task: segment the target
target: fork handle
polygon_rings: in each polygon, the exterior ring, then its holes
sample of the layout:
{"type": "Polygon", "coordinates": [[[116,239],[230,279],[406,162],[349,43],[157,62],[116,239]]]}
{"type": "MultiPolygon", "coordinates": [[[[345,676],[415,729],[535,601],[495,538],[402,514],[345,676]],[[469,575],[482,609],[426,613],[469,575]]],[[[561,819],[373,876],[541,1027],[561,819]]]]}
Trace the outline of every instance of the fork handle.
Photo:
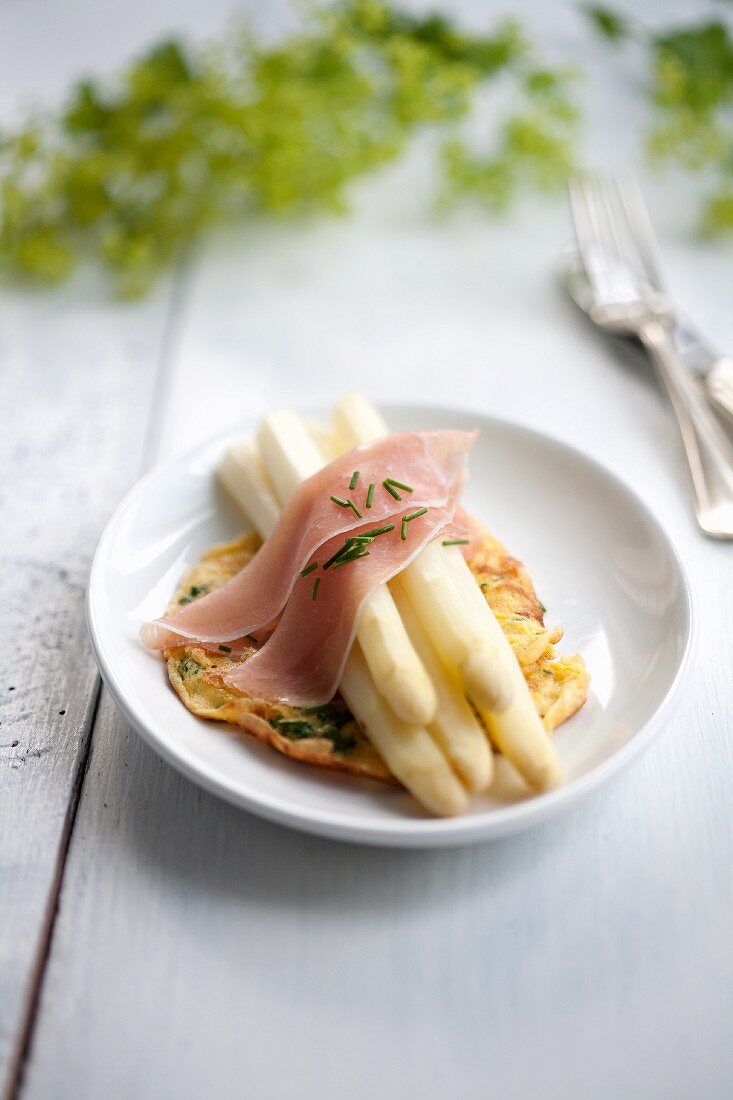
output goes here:
{"type": "Polygon", "coordinates": [[[652,358],[668,395],[675,413],[692,478],[696,517],[700,528],[709,536],[721,539],[733,539],[733,447],[688,372],[674,345],[669,329],[660,321],[653,319],[640,327],[639,336],[652,358]]]}
{"type": "Polygon", "coordinates": [[[717,410],[723,413],[729,421],[733,423],[733,359],[722,357],[714,361],[706,375],[705,381],[708,398],[713,402],[717,410]]]}

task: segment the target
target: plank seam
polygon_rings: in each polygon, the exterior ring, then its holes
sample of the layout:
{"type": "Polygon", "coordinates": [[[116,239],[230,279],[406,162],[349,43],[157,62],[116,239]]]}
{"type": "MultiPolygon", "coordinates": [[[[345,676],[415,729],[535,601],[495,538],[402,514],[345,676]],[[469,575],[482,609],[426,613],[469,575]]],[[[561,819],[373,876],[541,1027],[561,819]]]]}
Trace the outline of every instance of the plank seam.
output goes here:
{"type": "Polygon", "coordinates": [[[22,1086],[23,1073],[28,1059],[46,966],[50,952],[54,926],[58,914],[61,889],[65,867],[85,777],[89,762],[93,730],[101,699],[101,678],[97,676],[92,695],[92,702],[81,743],[81,750],[61,835],[53,876],[42,923],[36,957],[30,976],[27,996],[15,1050],[10,1060],[6,1100],[17,1100],[22,1086]]]}
{"type": "MultiPolygon", "coordinates": [[[[42,995],[45,974],[51,952],[55,925],[59,912],[65,870],[90,759],[94,733],[103,691],[101,676],[97,672],[92,693],[92,702],[80,744],[81,748],[65,817],[51,885],[42,923],[34,964],[29,979],[27,996],[14,1051],[10,1056],[6,1089],[3,1093],[4,1100],[19,1100],[22,1093],[25,1070],[31,1055],[33,1041],[42,995]]],[[[192,251],[183,254],[173,277],[170,296],[166,309],[167,317],[162,331],[156,376],[152,389],[146,429],[144,433],[139,477],[144,473],[154,457],[160,437],[160,420],[154,416],[169,386],[180,314],[189,284],[192,264],[192,251]]]]}

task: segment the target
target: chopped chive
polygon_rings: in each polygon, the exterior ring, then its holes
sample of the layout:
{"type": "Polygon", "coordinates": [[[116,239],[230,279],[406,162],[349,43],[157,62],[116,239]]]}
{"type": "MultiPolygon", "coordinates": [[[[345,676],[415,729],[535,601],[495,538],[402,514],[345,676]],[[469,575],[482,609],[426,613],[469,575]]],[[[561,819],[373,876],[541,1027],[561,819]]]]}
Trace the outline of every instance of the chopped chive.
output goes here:
{"type": "Polygon", "coordinates": [[[356,545],[363,546],[364,544],[359,537],[353,537],[346,540],[346,541],[333,556],[326,561],[323,566],[324,571],[331,567],[342,558],[352,552],[356,545]]]}
{"type": "Polygon", "coordinates": [[[375,483],[370,483],[367,493],[366,500],[366,508],[369,509],[372,507],[373,500],[376,486],[375,487],[375,483]]]}
{"type": "Polygon", "coordinates": [[[320,583],[320,578],[317,578],[314,583],[311,598],[314,602],[316,600],[320,583]]]}
{"type": "Polygon", "coordinates": [[[373,542],[376,536],[390,530],[394,529],[394,523],[359,535],[348,537],[340,548],[322,565],[324,571],[334,567],[338,564],[368,555],[359,552],[365,550],[366,546],[373,542]]]}
{"type": "Polygon", "coordinates": [[[407,538],[407,517],[403,517],[401,525],[401,540],[406,542],[407,538]]]}
{"type": "Polygon", "coordinates": [[[349,485],[349,490],[354,490],[357,486],[360,477],[360,473],[357,469],[352,475],[349,485]]]}
{"type": "Polygon", "coordinates": [[[351,500],[349,500],[348,505],[353,511],[358,518],[362,518],[362,514],[357,507],[355,503],[351,500]]]}
{"type": "Polygon", "coordinates": [[[396,524],[389,524],[373,529],[366,533],[363,537],[372,539],[380,535],[394,530],[396,524]]]}
{"type": "Polygon", "coordinates": [[[424,507],[409,514],[404,517],[404,521],[407,522],[420,517],[425,514],[429,511],[429,507],[424,507]]]}
{"type": "Polygon", "coordinates": [[[382,483],[383,486],[394,499],[398,501],[402,500],[401,496],[392,485],[389,480],[384,480],[382,483]]]}
{"type": "Polygon", "coordinates": [[[329,497],[331,501],[339,506],[344,507],[350,507],[350,501],[340,498],[333,495],[329,497]]]}
{"type": "Polygon", "coordinates": [[[323,568],[324,571],[329,568],[346,553],[350,550],[350,546],[349,540],[330,558],[324,563],[323,568]]]}
{"type": "Polygon", "coordinates": [[[489,587],[489,583],[485,581],[480,583],[480,587],[483,592],[487,591],[489,587]]]}
{"type": "Polygon", "coordinates": [[[369,556],[369,551],[365,550],[361,550],[361,551],[344,557],[335,563],[331,568],[335,569],[365,557],[369,556]]]}
{"type": "Polygon", "coordinates": [[[300,571],[300,576],[305,577],[318,568],[318,562],[314,562],[309,565],[300,571]]]}
{"type": "Polygon", "coordinates": [[[406,484],[391,478],[387,479],[387,481],[390,485],[396,488],[401,489],[406,492],[412,493],[414,489],[406,484]]]}
{"type": "Polygon", "coordinates": [[[221,643],[218,647],[220,651],[227,653],[231,653],[233,649],[229,646],[222,644],[221,643]]]}
{"type": "Polygon", "coordinates": [[[545,606],[541,601],[540,603],[540,607],[542,611],[543,614],[547,612],[547,608],[545,606]]]}
{"type": "Polygon", "coordinates": [[[256,644],[259,644],[257,639],[256,638],[253,634],[246,634],[245,637],[249,640],[256,644]]]}
{"type": "Polygon", "coordinates": [[[442,543],[443,546],[464,545],[468,545],[470,540],[465,538],[463,539],[458,539],[444,540],[442,543]]]}
{"type": "Polygon", "coordinates": [[[331,703],[325,703],[301,709],[304,715],[320,714],[330,719],[341,714],[339,707],[331,703]]]}

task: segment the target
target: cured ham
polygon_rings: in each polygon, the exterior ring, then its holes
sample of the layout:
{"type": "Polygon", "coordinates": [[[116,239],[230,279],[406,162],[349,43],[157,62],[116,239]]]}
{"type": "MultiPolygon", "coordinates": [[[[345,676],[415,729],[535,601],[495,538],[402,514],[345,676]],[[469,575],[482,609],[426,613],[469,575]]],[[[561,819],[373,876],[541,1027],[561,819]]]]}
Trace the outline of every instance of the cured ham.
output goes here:
{"type": "MultiPolygon", "coordinates": [[[[270,658],[263,653],[283,655],[284,637],[291,638],[296,606],[302,608],[301,592],[305,591],[312,605],[302,622],[304,631],[311,619],[327,625],[331,603],[328,588],[341,593],[342,603],[333,605],[349,628],[334,630],[344,647],[345,658],[359,604],[368,591],[403,568],[421,546],[452,520],[465,478],[466,455],[475,438],[473,433],[446,431],[395,434],[352,449],[303,483],[281,513],[277,524],[251,563],[224,586],[142,629],[142,641],[150,648],[164,649],[185,641],[226,643],[278,627],[257,655],[257,673],[265,678],[270,658]],[[385,533],[368,545],[368,555],[356,562],[304,577],[300,574],[317,560],[322,567],[347,539],[395,522],[396,539],[385,533]],[[423,508],[429,511],[410,521],[408,540],[401,540],[401,518],[423,508]],[[315,577],[323,578],[317,600],[310,599],[315,577]],[[391,479],[411,490],[385,488],[384,481],[391,479]],[[349,489],[355,470],[360,472],[355,490],[349,489]],[[368,510],[366,506],[370,484],[375,485],[368,510]],[[355,601],[346,595],[352,589],[361,593],[355,601]]],[[[302,643],[274,668],[280,677],[292,676],[306,643],[302,643]]],[[[318,668],[331,668],[334,658],[324,664],[319,656],[318,668]]],[[[325,640],[329,628],[325,626],[318,634],[325,640]]],[[[309,660],[317,655],[309,648],[309,660]]],[[[329,654],[336,649],[326,643],[329,654]]]]}
{"type": "MultiPolygon", "coordinates": [[[[275,630],[259,651],[225,675],[225,683],[256,697],[278,701],[295,706],[309,706],[328,702],[336,692],[343,668],[354,637],[359,608],[365,597],[377,586],[388,581],[409,564],[425,545],[451,522],[457,497],[456,486],[442,506],[432,506],[423,514],[408,521],[407,538],[402,540],[402,517],[412,515],[412,507],[392,517],[393,530],[380,535],[368,544],[368,557],[349,560],[341,567],[336,566],[298,579],[275,630]],[[314,600],[314,577],[320,577],[314,600]]],[[[340,535],[324,543],[320,553],[327,560],[344,546],[344,538],[340,535]]],[[[352,538],[368,532],[374,525],[368,524],[352,530],[352,538]]]]}
{"type": "Polygon", "coordinates": [[[487,534],[485,527],[475,517],[460,506],[456,509],[453,521],[445,532],[445,538],[460,541],[460,549],[466,561],[470,561],[474,556],[480,547],[487,534]]]}

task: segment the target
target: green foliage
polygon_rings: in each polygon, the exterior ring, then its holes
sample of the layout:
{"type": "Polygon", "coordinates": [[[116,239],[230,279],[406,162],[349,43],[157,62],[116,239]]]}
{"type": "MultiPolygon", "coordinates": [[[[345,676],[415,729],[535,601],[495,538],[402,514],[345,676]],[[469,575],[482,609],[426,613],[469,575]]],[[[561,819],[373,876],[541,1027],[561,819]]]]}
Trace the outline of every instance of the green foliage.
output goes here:
{"type": "Polygon", "coordinates": [[[726,23],[715,20],[653,33],[632,27],[624,18],[607,9],[585,8],[594,26],[612,40],[635,35],[648,50],[651,76],[648,88],[654,114],[646,143],[650,162],[658,166],[672,164],[688,171],[703,173],[710,191],[702,204],[699,227],[706,236],[717,236],[733,232],[733,39],[726,23]]]}
{"type": "Polygon", "coordinates": [[[494,210],[506,209],[525,186],[548,192],[561,187],[575,164],[574,137],[579,114],[569,94],[574,74],[569,71],[551,71],[528,66],[520,76],[514,97],[515,109],[501,126],[495,151],[483,155],[472,152],[460,138],[450,139],[443,148],[447,198],[461,192],[472,196],[494,210]]]}
{"type": "Polygon", "coordinates": [[[733,232],[733,40],[727,27],[718,21],[657,36],[653,40],[653,80],[652,93],[656,116],[649,137],[649,151],[653,160],[660,163],[671,162],[689,170],[702,171],[713,181],[712,190],[703,204],[701,219],[702,232],[711,235],[733,232]]]}
{"type": "Polygon", "coordinates": [[[622,15],[604,6],[598,5],[585,5],[583,9],[597,32],[604,37],[612,41],[617,41],[629,36],[631,32],[628,20],[622,15]]]}
{"type": "Polygon", "coordinates": [[[274,46],[263,46],[247,34],[206,50],[166,41],[129,66],[112,87],[88,79],[78,84],[57,117],[33,121],[18,131],[0,137],[0,268],[7,277],[52,282],[63,280],[83,256],[103,262],[120,296],[144,295],[164,267],[207,227],[262,213],[279,216],[345,210],[347,185],[354,179],[399,155],[417,128],[431,123],[453,128],[468,113],[478,86],[503,71],[516,81],[527,110],[504,123],[498,150],[490,159],[474,158],[457,139],[447,147],[446,162],[452,191],[478,194],[495,206],[504,207],[525,184],[545,188],[561,181],[573,158],[568,126],[573,114],[561,74],[537,68],[516,26],[504,24],[487,36],[463,33],[442,17],[415,18],[376,0],[352,0],[309,14],[303,31],[274,46]]]}

